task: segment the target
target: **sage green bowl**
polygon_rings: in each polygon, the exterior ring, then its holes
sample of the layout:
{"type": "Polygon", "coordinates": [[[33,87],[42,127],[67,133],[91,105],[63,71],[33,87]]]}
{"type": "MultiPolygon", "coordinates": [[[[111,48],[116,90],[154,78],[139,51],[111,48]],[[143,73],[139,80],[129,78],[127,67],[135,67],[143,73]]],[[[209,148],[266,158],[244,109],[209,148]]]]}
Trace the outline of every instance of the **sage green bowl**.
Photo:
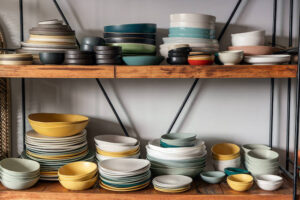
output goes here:
{"type": "Polygon", "coordinates": [[[145,44],[133,43],[109,43],[106,45],[113,46],[120,46],[122,49],[122,53],[125,54],[152,54],[156,52],[156,46],[154,45],[145,44]]]}
{"type": "Polygon", "coordinates": [[[242,145],[241,147],[244,152],[245,153],[249,152],[249,151],[257,149],[261,149],[270,150],[271,148],[269,146],[261,144],[244,144],[246,145],[242,145]]]}
{"type": "Polygon", "coordinates": [[[40,169],[40,164],[37,162],[32,160],[17,158],[5,158],[7,159],[3,159],[0,163],[0,169],[1,173],[5,173],[14,176],[32,176],[36,175],[37,171],[38,173],[40,169]]]}
{"type": "Polygon", "coordinates": [[[224,172],[220,171],[208,171],[200,173],[200,176],[202,179],[204,181],[211,184],[215,184],[219,183],[223,180],[226,175],[224,172]]]}
{"type": "Polygon", "coordinates": [[[279,158],[279,154],[276,152],[271,150],[259,149],[254,149],[256,150],[252,150],[246,153],[246,158],[250,161],[257,162],[255,163],[260,163],[273,162],[278,160],[279,158]]]}
{"type": "Polygon", "coordinates": [[[185,141],[192,141],[196,140],[196,134],[182,133],[169,133],[171,134],[166,134],[161,137],[163,139],[166,141],[175,140],[184,142],[185,141]]]}
{"type": "Polygon", "coordinates": [[[123,56],[122,58],[124,62],[128,65],[140,66],[145,65],[158,65],[163,61],[164,57],[160,56],[123,56]]]}
{"type": "Polygon", "coordinates": [[[39,177],[29,180],[22,181],[22,180],[15,181],[1,180],[1,183],[7,188],[14,190],[20,190],[27,189],[31,187],[37,183],[39,179],[39,177]]]}

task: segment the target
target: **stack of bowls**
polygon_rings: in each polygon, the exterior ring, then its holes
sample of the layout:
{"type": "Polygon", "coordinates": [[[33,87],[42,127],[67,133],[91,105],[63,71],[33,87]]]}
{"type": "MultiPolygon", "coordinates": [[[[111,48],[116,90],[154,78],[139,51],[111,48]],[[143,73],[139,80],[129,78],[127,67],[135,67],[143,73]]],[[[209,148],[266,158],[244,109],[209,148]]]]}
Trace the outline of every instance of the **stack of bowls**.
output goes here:
{"type": "Polygon", "coordinates": [[[227,182],[231,189],[238,191],[244,191],[248,190],[252,187],[253,183],[253,177],[251,175],[247,174],[235,174],[237,175],[232,175],[227,177],[227,182]]]}
{"type": "Polygon", "coordinates": [[[64,63],[68,65],[90,65],[94,64],[95,60],[95,56],[94,52],[87,51],[73,50],[69,50],[65,52],[65,58],[64,63]]]}
{"type": "Polygon", "coordinates": [[[183,13],[179,14],[170,14],[170,20],[169,37],[163,38],[164,44],[160,45],[160,54],[166,58],[168,53],[172,45],[177,44],[186,44],[193,49],[191,51],[199,51],[208,53],[212,54],[218,51],[219,47],[218,41],[215,38],[215,24],[216,18],[210,15],[198,14],[183,13]]]}
{"type": "Polygon", "coordinates": [[[257,177],[256,178],[256,182],[259,188],[261,188],[263,190],[269,191],[273,191],[278,189],[282,186],[283,182],[283,178],[279,176],[275,175],[261,175],[257,177]]]}
{"type": "Polygon", "coordinates": [[[139,158],[140,154],[140,145],[137,139],[130,137],[121,136],[117,135],[99,135],[94,138],[94,139],[96,146],[97,153],[96,154],[97,160],[100,162],[104,160],[110,159],[123,158],[139,158]]]}
{"type": "Polygon", "coordinates": [[[115,46],[96,46],[95,45],[94,50],[96,54],[96,64],[101,65],[115,65],[122,64],[122,51],[121,47],[115,46]]]}
{"type": "Polygon", "coordinates": [[[168,51],[168,55],[167,62],[172,65],[184,65],[188,64],[188,58],[189,52],[192,50],[188,47],[178,47],[180,48],[170,49],[172,50],[168,51]]]}
{"type": "Polygon", "coordinates": [[[156,53],[156,45],[155,47],[156,41],[155,37],[156,35],[156,24],[141,23],[139,24],[132,24],[112,25],[104,27],[104,38],[107,45],[114,46],[118,46],[122,47],[122,51],[123,55],[143,55],[148,54],[152,55],[156,53]]]}
{"type": "Polygon", "coordinates": [[[32,54],[0,54],[0,65],[31,65],[33,62],[33,58],[32,54]]]}
{"type": "Polygon", "coordinates": [[[84,161],[78,161],[80,162],[75,162],[62,166],[58,171],[59,181],[64,188],[71,190],[84,190],[90,188],[95,185],[96,182],[98,178],[98,172],[96,163],[84,161]]]}
{"type": "Polygon", "coordinates": [[[151,171],[156,175],[184,175],[192,177],[199,175],[200,172],[202,172],[206,165],[206,157],[207,153],[205,143],[197,139],[195,145],[190,147],[171,147],[167,148],[161,147],[160,143],[160,139],[156,139],[149,142],[146,147],[147,153],[147,158],[151,163],[151,171]]]}
{"type": "Polygon", "coordinates": [[[100,186],[105,189],[113,191],[118,191],[122,192],[129,191],[133,191],[142,189],[148,186],[151,180],[150,163],[148,160],[140,159],[133,159],[123,158],[121,159],[111,159],[102,161],[98,165],[100,176],[100,186]]]}
{"type": "Polygon", "coordinates": [[[81,51],[85,51],[94,52],[94,47],[97,46],[105,45],[105,42],[103,38],[99,37],[95,37],[89,36],[91,37],[85,37],[82,39],[82,43],[80,47],[81,51]]]}
{"type": "Polygon", "coordinates": [[[237,168],[240,166],[241,162],[240,153],[240,149],[236,144],[226,143],[220,143],[222,144],[217,144],[215,145],[211,148],[213,161],[213,165],[216,170],[220,171],[224,171],[225,168],[232,167],[237,168]]]}
{"type": "Polygon", "coordinates": [[[63,25],[62,21],[54,19],[54,20],[42,21],[38,23],[38,27],[33,27],[35,28],[30,29],[30,34],[29,39],[25,42],[21,42],[22,48],[18,50],[18,52],[29,53],[33,54],[33,60],[35,64],[40,64],[39,53],[42,52],[55,52],[62,53],[67,50],[71,49],[75,49],[77,48],[76,44],[75,33],[68,25],[63,25]]]}
{"type": "Polygon", "coordinates": [[[1,179],[1,183],[7,188],[15,190],[20,190],[29,188],[36,184],[38,182],[40,175],[40,166],[38,162],[33,161],[25,159],[15,158],[5,158],[7,159],[3,159],[0,163],[1,179]]]}
{"type": "Polygon", "coordinates": [[[271,148],[269,146],[261,144],[246,144],[241,146],[242,152],[243,157],[245,158],[247,152],[252,151],[250,150],[260,149],[271,150],[271,148]]]}
{"type": "Polygon", "coordinates": [[[188,63],[191,65],[211,65],[215,62],[214,61],[215,56],[211,54],[207,54],[202,52],[190,52],[189,56],[188,57],[188,63]]]}
{"type": "Polygon", "coordinates": [[[246,153],[245,160],[245,167],[246,167],[248,171],[250,171],[252,175],[257,176],[267,174],[278,174],[279,166],[279,155],[277,152],[270,150],[260,149],[256,149],[250,151],[246,153]]]}
{"type": "Polygon", "coordinates": [[[177,193],[184,192],[190,189],[191,188],[192,178],[186,176],[180,175],[161,175],[163,176],[158,176],[153,179],[152,182],[155,189],[162,192],[173,193],[177,193]]]}
{"type": "Polygon", "coordinates": [[[191,147],[195,145],[196,143],[196,136],[195,134],[179,133],[172,133],[170,134],[166,134],[162,136],[160,140],[160,144],[161,146],[166,148],[173,147],[191,147]]]}

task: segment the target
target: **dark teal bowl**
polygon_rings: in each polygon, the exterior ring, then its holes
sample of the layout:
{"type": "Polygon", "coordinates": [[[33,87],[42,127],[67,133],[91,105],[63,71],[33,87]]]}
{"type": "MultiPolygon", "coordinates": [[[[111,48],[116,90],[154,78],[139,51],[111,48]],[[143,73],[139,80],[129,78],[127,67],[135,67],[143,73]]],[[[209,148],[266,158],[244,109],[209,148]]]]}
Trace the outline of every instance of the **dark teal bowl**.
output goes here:
{"type": "Polygon", "coordinates": [[[64,61],[64,53],[45,52],[42,52],[40,53],[39,54],[40,61],[44,64],[49,65],[51,64],[56,65],[62,64],[64,61]]]}
{"type": "Polygon", "coordinates": [[[246,170],[239,168],[225,168],[225,169],[224,171],[227,176],[238,174],[249,174],[250,172],[246,170]]]}
{"type": "Polygon", "coordinates": [[[160,56],[151,56],[145,55],[147,56],[123,56],[123,61],[128,65],[133,65],[137,66],[146,65],[158,65],[163,61],[164,57],[160,56]]]}
{"type": "Polygon", "coordinates": [[[131,24],[115,25],[105,26],[104,28],[104,32],[108,32],[125,33],[156,33],[156,24],[146,23],[141,23],[139,24],[131,24]]]}

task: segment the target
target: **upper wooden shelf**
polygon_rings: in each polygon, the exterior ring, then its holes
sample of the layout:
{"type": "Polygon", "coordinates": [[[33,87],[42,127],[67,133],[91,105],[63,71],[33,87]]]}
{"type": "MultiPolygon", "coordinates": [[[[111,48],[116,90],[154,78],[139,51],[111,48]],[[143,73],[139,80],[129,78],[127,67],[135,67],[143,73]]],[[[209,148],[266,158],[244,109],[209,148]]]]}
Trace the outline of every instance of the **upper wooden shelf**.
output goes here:
{"type": "Polygon", "coordinates": [[[81,65],[83,66],[75,65],[18,65],[14,66],[6,65],[0,65],[0,77],[5,78],[5,77],[10,78],[295,78],[297,71],[297,65],[234,65],[230,66],[216,65],[201,66],[181,65],[168,65],[146,66],[117,66],[109,65],[105,66],[95,65],[91,66],[81,65]]]}

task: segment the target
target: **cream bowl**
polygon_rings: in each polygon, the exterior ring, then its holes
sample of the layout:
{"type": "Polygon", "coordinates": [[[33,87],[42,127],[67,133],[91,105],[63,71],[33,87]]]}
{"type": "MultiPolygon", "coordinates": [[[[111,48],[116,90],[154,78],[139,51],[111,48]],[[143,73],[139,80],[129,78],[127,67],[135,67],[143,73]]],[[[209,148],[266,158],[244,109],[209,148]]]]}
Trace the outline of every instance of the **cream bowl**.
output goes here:
{"type": "Polygon", "coordinates": [[[216,21],[216,17],[211,15],[200,14],[192,13],[179,13],[177,14],[171,14],[170,16],[170,20],[171,22],[182,21],[186,21],[200,23],[207,22],[214,23],[216,21]]]}
{"type": "Polygon", "coordinates": [[[219,52],[218,55],[219,60],[225,65],[232,65],[239,64],[243,59],[243,51],[237,50],[233,50],[235,51],[227,51],[219,52]]]}
{"type": "Polygon", "coordinates": [[[278,189],[282,186],[283,182],[283,178],[279,176],[275,175],[273,175],[267,174],[269,175],[265,175],[257,176],[256,178],[256,182],[259,187],[260,188],[264,190],[271,191],[277,190],[278,189]]]}
{"type": "Polygon", "coordinates": [[[104,145],[108,146],[109,145],[113,145],[111,146],[113,149],[114,145],[130,146],[133,146],[137,144],[138,142],[138,140],[134,138],[130,137],[123,136],[117,135],[99,135],[95,137],[94,136],[95,143],[99,146],[104,145]]]}
{"type": "Polygon", "coordinates": [[[27,159],[15,158],[5,158],[7,159],[3,159],[0,163],[0,170],[3,171],[1,172],[12,176],[28,177],[37,176],[35,175],[39,174],[40,169],[40,165],[38,162],[31,160],[27,159]]]}

